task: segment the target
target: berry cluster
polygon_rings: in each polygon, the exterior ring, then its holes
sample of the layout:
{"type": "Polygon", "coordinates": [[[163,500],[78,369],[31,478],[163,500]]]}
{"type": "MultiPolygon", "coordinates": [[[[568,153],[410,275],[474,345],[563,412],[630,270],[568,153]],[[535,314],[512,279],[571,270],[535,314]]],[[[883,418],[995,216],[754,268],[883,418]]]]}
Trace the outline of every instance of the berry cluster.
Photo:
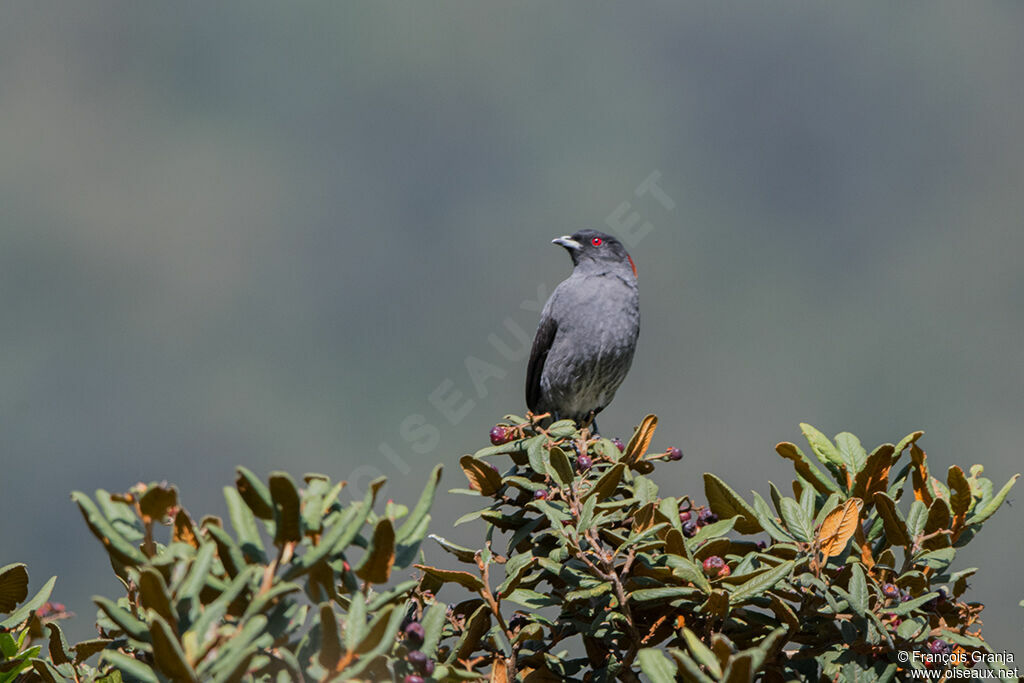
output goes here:
{"type": "Polygon", "coordinates": [[[704,560],[702,566],[704,574],[710,578],[723,578],[730,575],[731,571],[724,559],[718,556],[712,555],[704,560]]]}
{"type": "Polygon", "coordinates": [[[680,521],[682,525],[682,533],[687,538],[691,538],[696,535],[700,528],[718,521],[718,516],[705,506],[700,508],[684,510],[679,513],[680,521]]]}
{"type": "Polygon", "coordinates": [[[429,677],[434,673],[435,663],[426,654],[418,649],[423,644],[425,637],[425,632],[421,624],[417,622],[411,622],[404,629],[406,643],[410,649],[406,657],[406,661],[415,672],[404,676],[403,683],[425,683],[425,677],[429,677]]]}

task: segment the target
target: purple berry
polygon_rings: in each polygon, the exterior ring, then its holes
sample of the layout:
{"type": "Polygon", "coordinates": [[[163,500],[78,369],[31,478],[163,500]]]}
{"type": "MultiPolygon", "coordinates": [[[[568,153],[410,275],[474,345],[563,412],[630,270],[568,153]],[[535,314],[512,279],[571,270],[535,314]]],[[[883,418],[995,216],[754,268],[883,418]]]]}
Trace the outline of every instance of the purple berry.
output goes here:
{"type": "Polygon", "coordinates": [[[404,677],[403,683],[425,683],[425,679],[420,676],[413,674],[409,674],[404,677]]]}
{"type": "Polygon", "coordinates": [[[420,673],[423,673],[429,675],[428,668],[428,663],[433,664],[428,656],[421,651],[410,651],[406,658],[410,665],[420,673]]]}
{"type": "Polygon", "coordinates": [[[533,496],[535,500],[545,500],[548,496],[548,491],[541,489],[534,492],[533,496]]]}
{"type": "Polygon", "coordinates": [[[702,524],[710,524],[718,521],[719,517],[708,508],[705,508],[700,512],[699,519],[702,524]]]}
{"type": "Polygon", "coordinates": [[[582,472],[588,470],[592,467],[592,461],[590,457],[586,455],[580,455],[576,460],[576,465],[578,470],[582,472]]]}
{"type": "Polygon", "coordinates": [[[422,625],[417,622],[412,622],[406,626],[404,631],[406,636],[410,641],[414,642],[417,646],[423,642],[425,638],[425,631],[422,625]]]}
{"type": "Polygon", "coordinates": [[[512,440],[513,432],[509,427],[502,425],[496,425],[491,429],[489,434],[491,443],[496,446],[504,444],[512,440]]]}
{"type": "Polygon", "coordinates": [[[681,451],[678,447],[668,447],[667,451],[668,459],[672,461],[677,461],[682,459],[683,455],[681,451]]]}
{"type": "Polygon", "coordinates": [[[697,534],[698,528],[697,523],[692,519],[685,522],[682,526],[682,531],[683,535],[687,538],[692,538],[697,534]]]}
{"type": "Polygon", "coordinates": [[[757,542],[756,546],[759,551],[763,551],[767,548],[767,544],[763,540],[757,542]]]}
{"type": "Polygon", "coordinates": [[[949,648],[949,645],[944,641],[940,639],[935,639],[928,644],[929,651],[933,654],[945,654],[949,648]]]}
{"type": "Polygon", "coordinates": [[[889,583],[885,583],[882,587],[882,592],[885,597],[891,599],[895,599],[900,596],[900,592],[898,587],[893,584],[889,583]]]}
{"type": "Polygon", "coordinates": [[[433,660],[428,659],[424,666],[423,672],[428,676],[432,676],[434,672],[435,668],[435,664],[433,660]]]}
{"type": "Polygon", "coordinates": [[[680,521],[684,523],[690,520],[692,516],[690,511],[683,511],[679,513],[680,521]]]}
{"type": "Polygon", "coordinates": [[[901,590],[900,595],[900,602],[906,602],[911,600],[911,594],[906,590],[901,590]]]}
{"type": "Polygon", "coordinates": [[[625,446],[623,442],[619,439],[617,438],[613,438],[615,439],[612,439],[613,444],[617,447],[620,452],[624,452],[625,448],[625,446]]]}

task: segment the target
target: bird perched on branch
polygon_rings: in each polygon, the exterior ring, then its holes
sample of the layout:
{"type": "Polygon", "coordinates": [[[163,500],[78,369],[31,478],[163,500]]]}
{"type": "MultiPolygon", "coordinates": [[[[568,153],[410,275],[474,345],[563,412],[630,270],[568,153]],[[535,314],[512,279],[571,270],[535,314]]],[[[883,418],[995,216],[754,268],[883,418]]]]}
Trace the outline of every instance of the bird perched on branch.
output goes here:
{"type": "Polygon", "coordinates": [[[526,379],[526,400],[529,409],[535,416],[550,412],[555,419],[571,419],[582,425],[592,423],[594,417],[610,403],[631,366],[639,331],[639,298],[635,265],[621,243],[610,235],[587,229],[551,241],[569,251],[574,266],[572,274],[557,286],[544,306],[532,348],[526,379]]]}

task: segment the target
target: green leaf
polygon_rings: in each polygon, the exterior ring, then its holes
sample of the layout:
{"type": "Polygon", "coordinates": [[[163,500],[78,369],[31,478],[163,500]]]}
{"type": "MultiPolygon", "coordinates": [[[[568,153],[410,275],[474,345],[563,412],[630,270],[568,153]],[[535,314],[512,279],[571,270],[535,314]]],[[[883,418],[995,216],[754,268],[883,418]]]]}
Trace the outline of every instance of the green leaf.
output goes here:
{"type": "Polygon", "coordinates": [[[823,433],[811,425],[806,423],[800,423],[801,430],[812,450],[821,462],[841,466],[845,464],[841,453],[823,433]]]}
{"type": "Polygon", "coordinates": [[[475,563],[475,550],[459,545],[453,543],[444,538],[434,534],[428,536],[449,553],[453,555],[462,562],[467,563],[475,563]]]}
{"type": "Polygon", "coordinates": [[[142,607],[152,610],[158,614],[170,624],[176,625],[176,618],[173,612],[169,595],[170,593],[162,575],[155,569],[148,566],[139,573],[139,601],[142,607]]]}
{"type": "Polygon", "coordinates": [[[862,470],[867,460],[867,454],[860,441],[856,436],[848,432],[842,432],[836,435],[835,442],[841,458],[846,465],[849,472],[854,475],[862,470]]]}
{"type": "Polygon", "coordinates": [[[776,445],[776,451],[783,457],[792,461],[798,474],[810,483],[819,493],[841,492],[840,487],[817,467],[794,443],[783,442],[776,445]]]}
{"type": "Polygon", "coordinates": [[[264,565],[267,561],[265,551],[254,514],[234,487],[224,487],[223,492],[228,509],[230,519],[242,551],[245,556],[264,565]]]}
{"type": "Polygon", "coordinates": [[[522,588],[518,588],[511,593],[503,598],[504,600],[535,609],[539,609],[546,607],[560,604],[559,600],[551,596],[542,594],[536,591],[522,588]]]}
{"type": "Polygon", "coordinates": [[[142,621],[136,618],[130,613],[109,599],[99,596],[94,596],[92,600],[108,618],[130,637],[141,642],[150,642],[150,636],[148,626],[142,621]]]}
{"type": "Polygon", "coordinates": [[[91,498],[83,493],[76,491],[70,496],[78,506],[88,526],[94,535],[101,541],[112,558],[123,564],[130,566],[137,566],[146,562],[146,556],[111,525],[109,521],[103,516],[91,498]]]}
{"type": "Polygon", "coordinates": [[[740,517],[735,526],[736,530],[744,534],[751,534],[763,531],[760,523],[755,512],[741,497],[719,478],[709,473],[703,473],[705,491],[709,505],[714,512],[722,519],[736,516],[740,517]]]}
{"type": "Polygon", "coordinates": [[[684,628],[682,632],[687,646],[690,652],[698,663],[705,668],[716,678],[720,678],[723,673],[718,659],[712,651],[688,628],[684,628]]]}
{"type": "Polygon", "coordinates": [[[195,556],[184,579],[178,587],[176,593],[177,600],[191,599],[197,601],[200,593],[205,585],[206,578],[211,569],[217,544],[210,542],[203,542],[195,556]]]}
{"type": "Polygon", "coordinates": [[[773,540],[784,543],[791,542],[795,540],[778,522],[773,512],[764,499],[756,492],[752,490],[753,500],[753,508],[762,527],[769,535],[773,540]]]}
{"type": "Polygon", "coordinates": [[[915,500],[908,511],[906,523],[908,534],[912,539],[916,539],[922,532],[927,519],[928,509],[923,502],[919,500],[915,500]]]}
{"type": "Polygon", "coordinates": [[[637,660],[641,670],[652,683],[673,683],[676,679],[676,666],[657,648],[643,648],[637,652],[637,660]]]}
{"type": "Polygon", "coordinates": [[[243,623],[242,628],[236,632],[219,653],[210,672],[213,676],[214,683],[233,683],[242,679],[248,668],[250,662],[261,648],[270,646],[273,642],[272,636],[266,631],[267,618],[262,615],[257,615],[243,623]]]}
{"type": "Polygon", "coordinates": [[[154,661],[158,669],[173,680],[178,681],[198,681],[196,675],[189,664],[182,648],[169,624],[158,614],[150,609],[148,616],[152,641],[154,661]]]}
{"type": "Polygon", "coordinates": [[[790,498],[782,498],[780,513],[787,528],[799,541],[806,543],[810,543],[814,537],[813,524],[812,519],[805,515],[802,507],[794,500],[790,498]]]}
{"type": "Polygon", "coordinates": [[[983,523],[993,515],[1002,504],[1017,480],[1022,475],[1014,474],[997,494],[986,502],[982,501],[980,509],[966,522],[970,525],[983,523]]]}
{"type": "Polygon", "coordinates": [[[26,565],[19,563],[6,565],[0,569],[0,613],[8,613],[14,610],[27,596],[28,592],[29,578],[26,565]]]}
{"type": "Polygon", "coordinates": [[[849,581],[848,588],[850,608],[854,610],[858,615],[864,617],[868,609],[868,590],[865,576],[862,568],[860,564],[853,564],[851,570],[851,577],[849,581]]]}
{"type": "Polygon", "coordinates": [[[367,613],[365,599],[362,593],[357,593],[351,598],[345,619],[344,640],[344,649],[351,652],[367,634],[366,613],[367,613]]]}
{"type": "Polygon", "coordinates": [[[723,683],[750,683],[753,678],[753,655],[748,652],[735,655],[731,658],[722,678],[723,683]]]}
{"type": "Polygon", "coordinates": [[[149,666],[134,658],[114,650],[105,650],[101,657],[101,661],[108,663],[117,670],[143,683],[159,683],[160,680],[155,672],[149,666]]]}
{"type": "Polygon", "coordinates": [[[548,452],[545,446],[547,438],[542,435],[532,439],[527,451],[530,468],[537,474],[544,476],[548,476],[547,465],[548,452]]]}
{"type": "Polygon", "coordinates": [[[561,448],[554,446],[549,450],[549,472],[554,479],[563,487],[570,485],[574,478],[574,474],[572,465],[567,455],[561,448]]]}
{"type": "Polygon", "coordinates": [[[952,563],[955,558],[955,549],[951,547],[946,547],[924,553],[914,558],[914,564],[927,566],[937,571],[941,571],[945,569],[952,563]]]}
{"type": "Polygon", "coordinates": [[[618,487],[626,466],[622,463],[617,463],[604,473],[593,487],[584,495],[583,500],[585,501],[592,497],[596,498],[599,503],[614,494],[618,487]]]}
{"type": "Polygon", "coordinates": [[[920,607],[938,596],[939,592],[930,592],[922,596],[898,604],[891,607],[886,607],[886,612],[899,616],[906,614],[920,607]]]}
{"type": "Polygon", "coordinates": [[[795,565],[795,561],[786,561],[766,572],[734,588],[729,595],[730,604],[740,604],[752,597],[756,596],[774,587],[792,571],[795,565]]]}
{"type": "MultiPolygon", "coordinates": [[[[656,601],[661,602],[668,602],[678,598],[693,597],[696,591],[693,587],[685,586],[666,586],[657,588],[639,589],[631,592],[628,596],[630,601],[639,603],[652,602],[656,601]]],[[[605,587],[608,584],[600,584],[605,587]]]]}
{"type": "Polygon", "coordinates": [[[0,622],[0,629],[9,630],[17,626],[27,619],[29,615],[43,605],[49,598],[57,577],[53,576],[43,586],[33,597],[11,613],[6,619],[0,622]]]}
{"type": "Polygon", "coordinates": [[[418,533],[421,522],[428,514],[433,504],[437,487],[441,477],[443,469],[442,465],[436,465],[428,476],[426,484],[417,503],[404,522],[396,531],[396,542],[400,544],[407,544],[411,537],[418,533]]]}
{"type": "Polygon", "coordinates": [[[421,624],[424,629],[425,635],[423,644],[421,650],[432,657],[441,639],[444,626],[446,622],[447,607],[444,603],[434,602],[424,612],[421,624]]]}

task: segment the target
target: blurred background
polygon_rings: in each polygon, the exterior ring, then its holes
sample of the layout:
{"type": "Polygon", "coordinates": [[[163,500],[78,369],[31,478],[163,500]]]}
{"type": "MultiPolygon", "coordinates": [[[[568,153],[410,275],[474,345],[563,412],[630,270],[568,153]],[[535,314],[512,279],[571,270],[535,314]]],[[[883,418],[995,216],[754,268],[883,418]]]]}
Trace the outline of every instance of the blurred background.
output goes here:
{"type": "MultiPolygon", "coordinates": [[[[138,480],[174,481],[193,515],[224,512],[221,492],[239,463],[256,470],[320,471],[360,486],[378,473],[390,477],[388,497],[412,502],[433,464],[446,462],[445,488],[464,485],[456,459],[487,444],[488,429],[506,412],[522,413],[526,349],[538,317],[536,301],[570,272],[570,261],[549,239],[579,228],[629,224],[642,289],[643,327],[633,371],[600,422],[605,435],[625,437],[647,411],[662,417],[654,445],[682,447],[684,462],[659,469],[659,483],[673,493],[701,494],[700,473],[713,469],[742,493],[791,480],[791,467],[772,451],[778,440],[800,441],[798,422],[857,433],[869,448],[919,429],[934,467],[982,462],[998,486],[1021,468],[1024,425],[1024,228],[1024,6],[1009,4],[874,5],[621,4],[309,3],[194,2],[5,2],[0,35],[0,563],[28,562],[34,591],[53,573],[59,576],[54,596],[78,613],[71,636],[92,633],[91,595],[117,592],[103,552],[68,499],[70,490],[124,490],[138,480]],[[411,444],[403,437],[426,424],[434,437],[411,444]],[[663,194],[636,189],[653,175],[663,194]]],[[[958,565],[982,567],[972,584],[993,646],[1012,649],[1023,641],[1024,511],[1000,510],[958,565]]],[[[466,506],[442,494],[433,517],[442,534],[466,506]]]]}

